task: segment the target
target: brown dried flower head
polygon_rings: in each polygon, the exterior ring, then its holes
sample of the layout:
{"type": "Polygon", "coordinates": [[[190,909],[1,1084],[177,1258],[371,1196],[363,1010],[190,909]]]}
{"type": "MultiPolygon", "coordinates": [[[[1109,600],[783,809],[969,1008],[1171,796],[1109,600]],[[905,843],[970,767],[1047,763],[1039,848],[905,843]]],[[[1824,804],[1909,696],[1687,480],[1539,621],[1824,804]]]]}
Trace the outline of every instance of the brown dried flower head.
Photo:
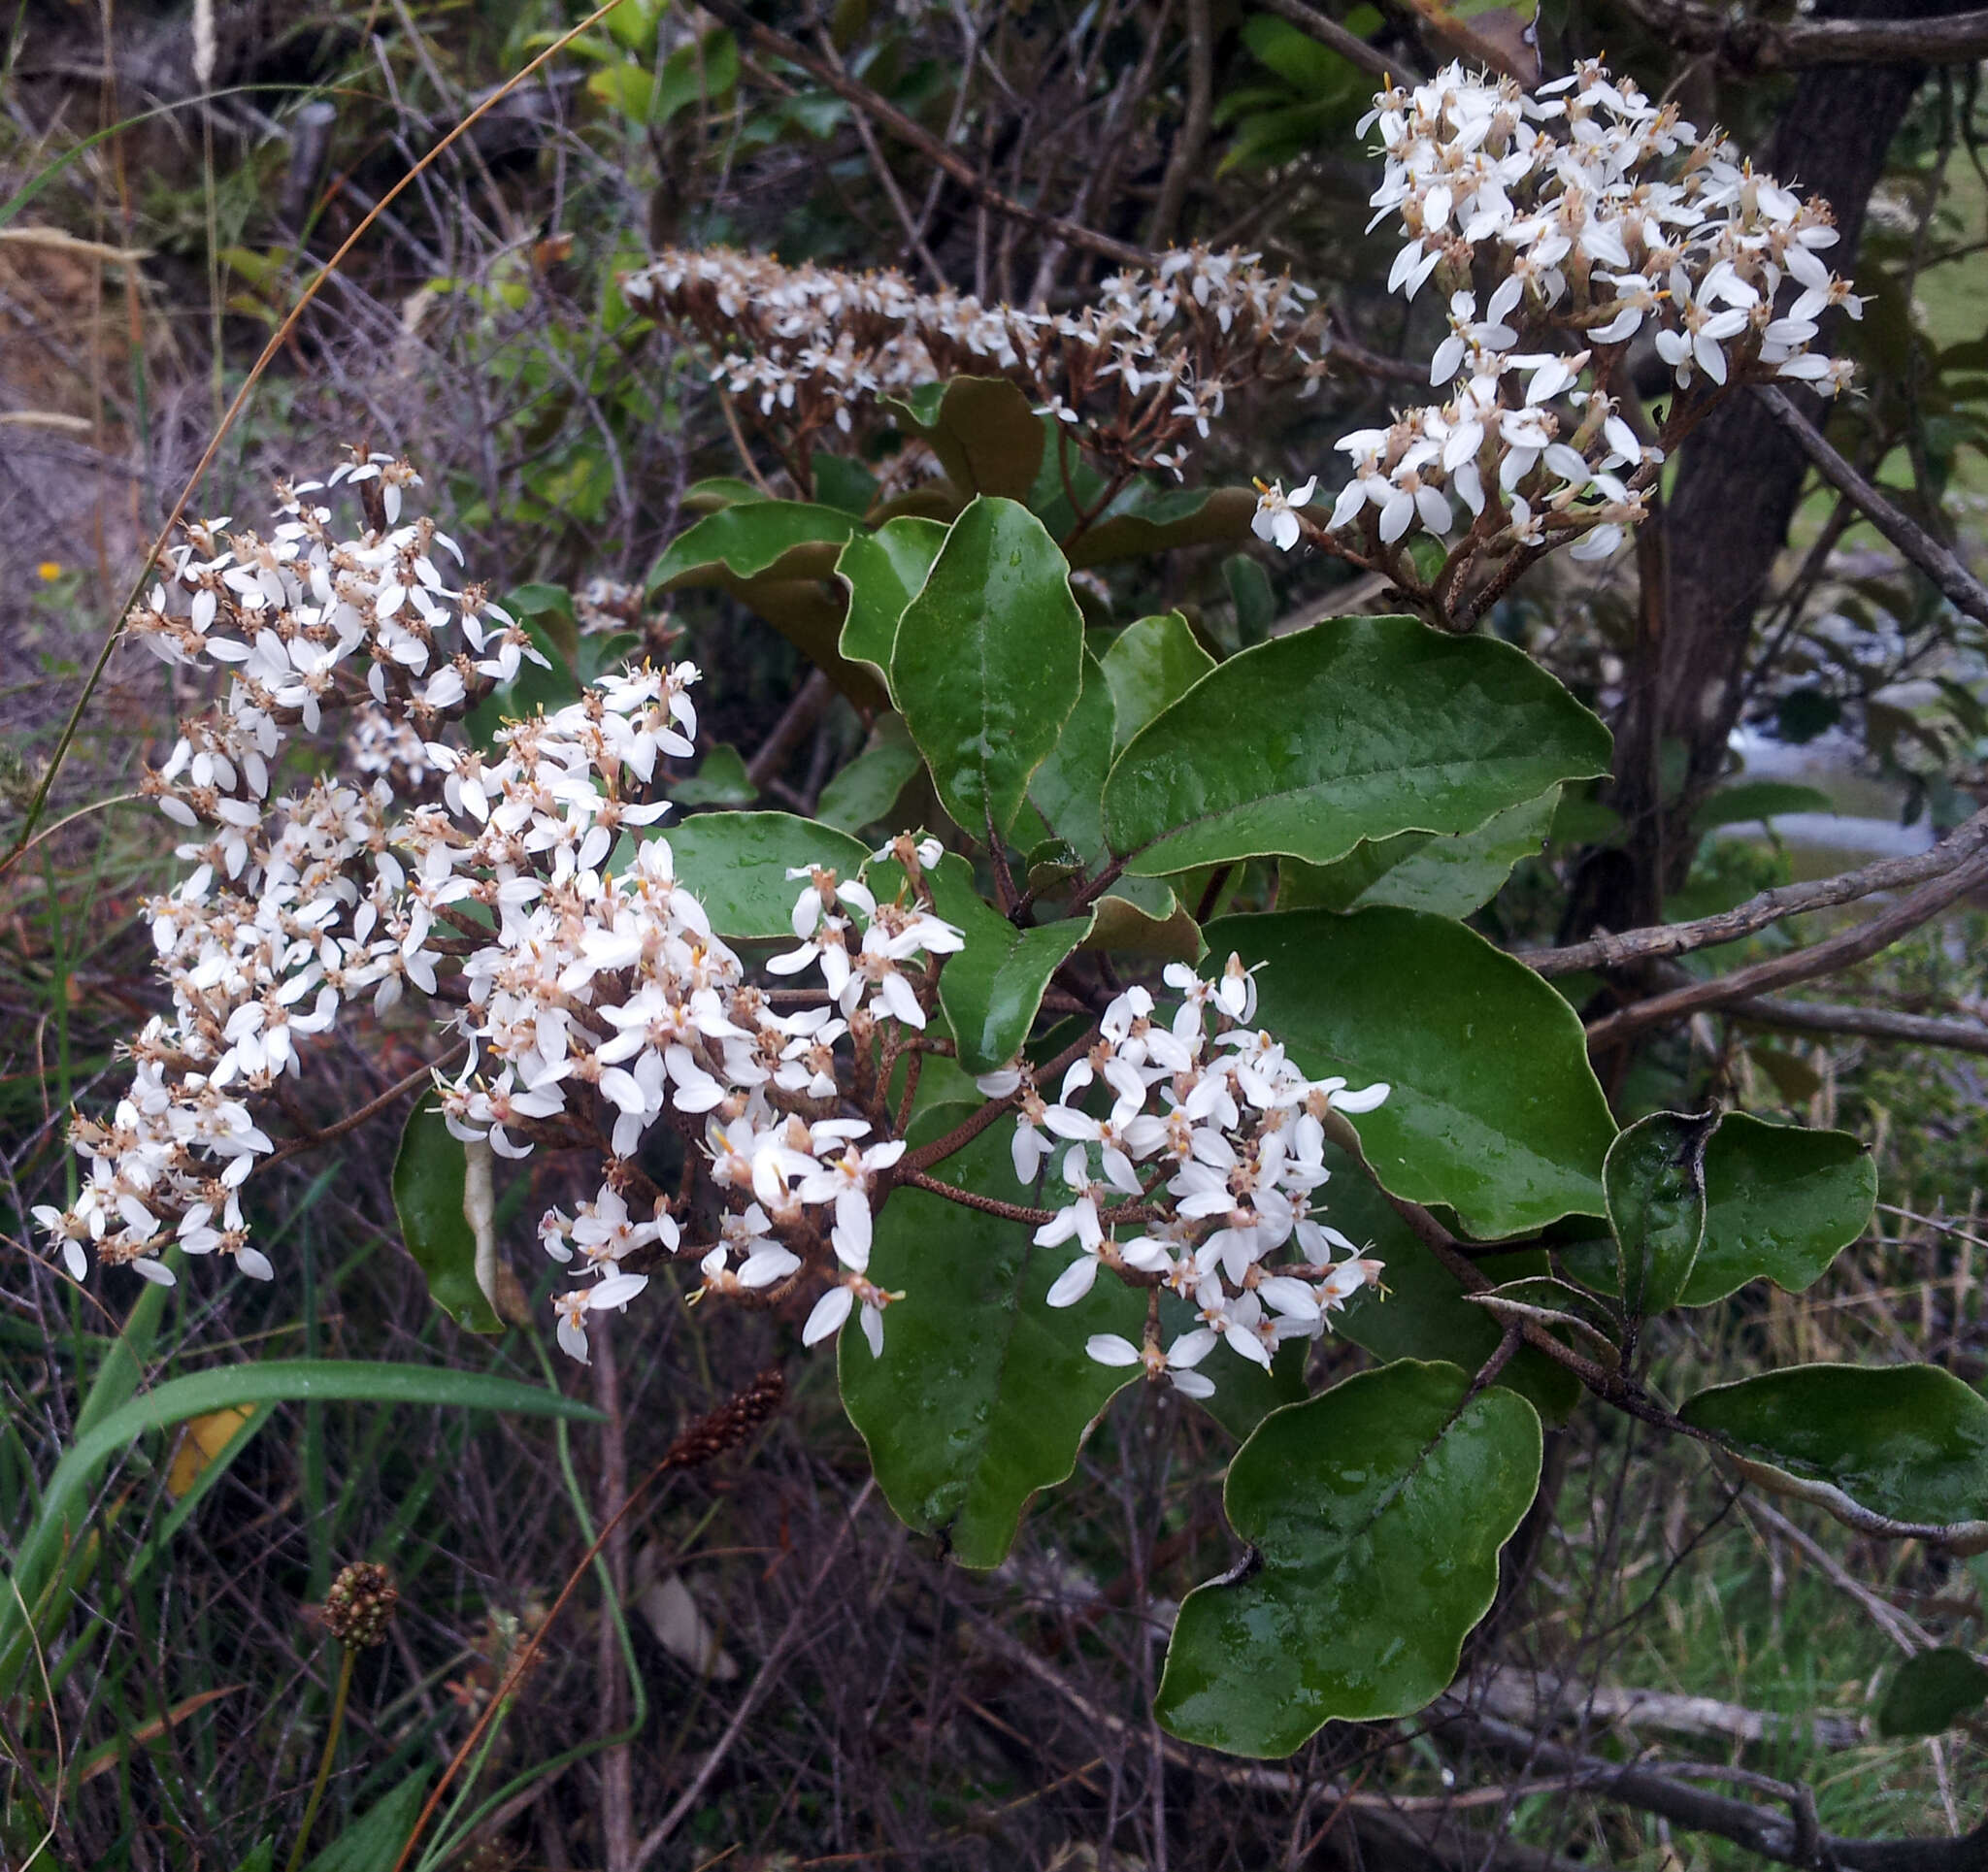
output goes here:
{"type": "Polygon", "coordinates": [[[343,1644],[353,1649],[369,1648],[383,1642],[400,1594],[385,1567],[376,1562],[356,1562],[344,1567],[334,1579],[326,1594],[322,1612],[323,1626],[343,1644]]]}

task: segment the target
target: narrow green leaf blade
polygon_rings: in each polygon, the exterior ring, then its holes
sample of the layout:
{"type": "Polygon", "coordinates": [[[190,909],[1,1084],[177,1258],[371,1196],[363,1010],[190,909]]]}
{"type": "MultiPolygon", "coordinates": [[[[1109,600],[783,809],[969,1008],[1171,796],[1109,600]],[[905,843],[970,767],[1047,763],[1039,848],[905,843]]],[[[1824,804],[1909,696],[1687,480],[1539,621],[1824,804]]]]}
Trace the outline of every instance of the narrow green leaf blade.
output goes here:
{"type": "Polygon", "coordinates": [[[434,1770],[424,1765],[409,1775],[311,1860],[305,1872],[376,1872],[396,1862],[417,1822],[434,1770]]]}
{"type": "Polygon", "coordinates": [[[479,1332],[502,1332],[503,1324],[478,1281],[475,1267],[477,1241],[464,1210],[466,1161],[464,1144],[447,1131],[446,1119],[431,1096],[425,1095],[414,1104],[404,1127],[391,1176],[393,1199],[405,1244],[423,1273],[432,1298],[460,1326],[479,1332]]]}
{"type": "Polygon", "coordinates": [[[1414,1712],[1435,1698],[1454,1675],[1464,1639],[1492,1603],[1500,1549],[1516,1527],[1538,1488],[1542,1447],[1539,1418],[1522,1397],[1496,1386],[1470,1397],[1470,1376],[1455,1364],[1402,1362],[1357,1377],[1267,1418],[1232,1461],[1225,1490],[1227,1519],[1252,1551],[1239,1576],[1199,1586],[1181,1605],[1155,1705],[1160,1724],[1181,1739],[1246,1757],[1288,1756],[1328,1720],[1372,1721],[1414,1712]]]}
{"type": "MultiPolygon", "coordinates": [[[[1029,1227],[964,1207],[918,1189],[898,1189],[878,1216],[869,1273],[873,1282],[906,1296],[885,1311],[883,1357],[875,1359],[858,1331],[841,1334],[840,1372],[844,1402],[869,1449],[876,1476],[894,1511],[912,1528],[944,1531],[954,1558],[973,1567],[991,1567],[1005,1559],[1030,1495],[1068,1478],[1089,1429],[1110,1398],[1138,1373],[1098,1364],[1083,1350],[1092,1333],[1115,1333],[1138,1340],[1143,1316],[1143,1297],[1109,1277],[1070,1309],[1049,1309],[1045,1295],[1071,1253],[1034,1248],[1029,1227]]],[[[931,1173],[959,1187],[1012,1201],[1018,1195],[1004,1127],[997,1126],[931,1173]]],[[[913,1136],[937,1136],[971,1113],[971,1104],[934,1106],[913,1136]]]]}
{"type": "Polygon", "coordinates": [[[1706,1229],[1705,1153],[1718,1116],[1658,1112],[1624,1129],[1611,1143],[1603,1169],[1608,1218],[1617,1239],[1619,1291],[1629,1315],[1640,1320],[1675,1304],[1694,1267],[1706,1229]]]}
{"type": "Polygon", "coordinates": [[[1723,1120],[1708,1148],[1706,1161],[1706,1221],[1704,1245],[1681,1298],[1686,1305],[1705,1305],[1725,1297],[1755,1278],[1769,1278],[1791,1293],[1805,1290],[1868,1228],[1874,1210],[1878,1183],[1873,1160],[1863,1142],[1847,1133],[1774,1125],[1747,1114],[1731,1113],[1723,1120]]]}
{"type": "Polygon", "coordinates": [[[1562,781],[1607,772],[1610,741],[1603,725],[1523,652],[1491,639],[1447,637],[1407,617],[1337,619],[1250,648],[1218,667],[1137,735],[1118,759],[1106,789],[1106,825],[1113,846],[1137,871],[1158,875],[1248,857],[1284,855],[1322,865],[1342,858],[1362,840],[1408,832],[1462,833],[1562,781]]]}
{"type": "Polygon", "coordinates": [[[1342,1074],[1356,1088],[1380,1080],[1394,1088],[1384,1103],[1354,1120],[1368,1160],[1384,1186],[1398,1197],[1452,1207],[1469,1232],[1491,1239],[1540,1228],[1569,1213],[1602,1213],[1601,1166],[1615,1129],[1589,1065],[1579,1019],[1552,986],[1460,924],[1415,911],[1381,907],[1343,916],[1305,910],[1222,919],[1207,927],[1208,969],[1219,969],[1233,951],[1248,966],[1260,963],[1258,1022],[1280,1038],[1309,1075],[1342,1074]]]}
{"type": "Polygon", "coordinates": [[[1054,748],[1082,686],[1082,624],[1062,555],[1038,519],[1014,501],[985,496],[974,500],[953,526],[924,584],[900,620],[892,658],[891,686],[948,812],[971,836],[985,837],[989,822],[1003,835],[1015,823],[1031,776],[1054,748]]]}

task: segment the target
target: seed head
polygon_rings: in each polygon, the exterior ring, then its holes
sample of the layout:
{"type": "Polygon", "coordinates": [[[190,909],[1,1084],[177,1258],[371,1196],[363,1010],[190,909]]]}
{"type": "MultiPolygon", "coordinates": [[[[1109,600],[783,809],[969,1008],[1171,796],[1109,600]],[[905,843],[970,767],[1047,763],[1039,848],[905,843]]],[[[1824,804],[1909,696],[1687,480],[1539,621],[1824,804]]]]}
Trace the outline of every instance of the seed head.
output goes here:
{"type": "Polygon", "coordinates": [[[323,1606],[322,1617],[325,1627],[343,1644],[354,1650],[373,1647],[383,1641],[400,1595],[385,1566],[373,1562],[356,1562],[344,1567],[331,1583],[323,1606]]]}

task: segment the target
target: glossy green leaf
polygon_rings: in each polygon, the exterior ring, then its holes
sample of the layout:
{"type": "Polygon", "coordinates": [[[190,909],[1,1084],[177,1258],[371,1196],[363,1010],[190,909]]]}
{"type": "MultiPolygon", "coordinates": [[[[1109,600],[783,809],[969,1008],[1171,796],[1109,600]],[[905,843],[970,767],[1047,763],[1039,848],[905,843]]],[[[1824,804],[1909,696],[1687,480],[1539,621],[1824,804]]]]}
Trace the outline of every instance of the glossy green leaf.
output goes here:
{"type": "Polygon", "coordinates": [[[1811,1497],[1841,1516],[1847,1504],[1901,1522],[1959,1529],[1952,1543],[1966,1551],[1988,1551],[1988,1399],[1943,1369],[1924,1364],[1875,1368],[1839,1364],[1813,1364],[1787,1368],[1702,1392],[1682,1405],[1683,1420],[1725,1440],[1762,1482],[1811,1497]]]}
{"type": "Polygon", "coordinates": [[[1203,949],[1202,935],[1190,912],[1165,880],[1123,875],[1096,900],[1094,928],[1083,947],[1192,963],[1200,959],[1203,949]]]}
{"type": "Polygon", "coordinates": [[[431,1096],[418,1099],[404,1127],[391,1176],[393,1199],[404,1241],[426,1279],[431,1297],[461,1327],[480,1332],[500,1332],[504,1325],[478,1280],[476,1270],[477,1240],[464,1209],[466,1146],[447,1131],[445,1118],[431,1096]]]}
{"type": "Polygon", "coordinates": [[[920,589],[945,539],[948,528],[938,521],[912,517],[894,518],[873,533],[855,533],[836,560],[835,572],[849,592],[849,606],[840,638],[841,654],[846,659],[867,664],[887,679],[898,624],[906,608],[920,589]]]}
{"type": "Polygon", "coordinates": [[[1327,1721],[1375,1721],[1422,1709],[1451,1682],[1466,1636],[1493,1602],[1500,1551],[1534,1498],[1541,1462],[1541,1422],[1523,1398],[1498,1386],[1469,1396],[1470,1375],[1455,1364],[1408,1361],[1353,1377],[1320,1396],[1269,1416],[1232,1461],[1225,1488],[1227,1519],[1251,1551],[1236,1573],[1194,1589],[1180,1607],[1154,1710],[1162,1725],[1184,1740],[1243,1756],[1274,1757],[1291,1754],[1327,1721]]]}
{"type": "MultiPolygon", "coordinates": [[[[1077,947],[1091,926],[1089,915],[1019,930],[981,897],[969,863],[949,852],[928,874],[936,912],[963,932],[966,946],[945,960],[940,978],[940,1002],[955,1041],[958,1063],[970,1075],[993,1071],[1011,1062],[1027,1037],[1053,972],[1077,947]]],[[[881,899],[893,894],[903,875],[894,862],[872,866],[869,880],[881,899]]]]}
{"type": "Polygon", "coordinates": [[[909,419],[909,428],[931,447],[956,488],[964,495],[993,495],[1020,501],[1028,497],[1044,459],[1044,428],[1025,393],[1005,378],[957,378],[944,384],[923,385],[908,397],[892,400],[909,419]]]}
{"type": "Polygon", "coordinates": [[[1491,639],[1448,637],[1407,617],[1335,619],[1244,651],[1217,668],[1138,734],[1114,765],[1106,792],[1106,822],[1112,845],[1138,872],[1160,874],[1254,856],[1285,855],[1323,865],[1340,859],[1361,841],[1409,832],[1465,833],[1561,781],[1606,772],[1610,739],[1600,722],[1520,650],[1491,639]]]}
{"type": "Polygon", "coordinates": [[[1069,846],[1087,869],[1106,858],[1101,798],[1112,756],[1113,702],[1100,661],[1085,651],[1082,662],[1082,688],[1056,744],[1029,782],[1029,798],[1054,837],[1069,846]]]}
{"type": "Polygon", "coordinates": [[[874,505],[878,485],[878,478],[859,461],[850,456],[816,449],[811,458],[816,501],[863,519],[874,505]]]}
{"type": "Polygon", "coordinates": [[[1114,500],[1105,513],[1072,541],[1068,554],[1073,568],[1083,569],[1179,548],[1236,543],[1247,535],[1259,497],[1249,488],[1158,488],[1137,481],[1114,500]]]}
{"type": "Polygon", "coordinates": [[[879,715],[864,749],[827,784],[816,803],[816,816],[825,823],[851,833],[890,815],[902,792],[922,768],[922,760],[899,715],[879,715]]]}
{"type": "Polygon", "coordinates": [[[1677,1303],[1695,1264],[1706,1229],[1705,1153],[1717,1117],[1658,1112],[1626,1127],[1612,1142],[1605,1162],[1604,1183],[1607,1213],[1618,1246],[1618,1290],[1629,1317],[1642,1319],[1677,1303]]]}
{"type": "Polygon", "coordinates": [[[1319,906],[1340,911],[1381,903],[1462,919],[1490,901],[1503,887],[1516,863],[1541,853],[1550,829],[1559,798],[1558,788],[1498,813],[1472,833],[1444,836],[1408,832],[1387,839],[1364,841],[1338,863],[1318,868],[1288,859],[1282,862],[1278,903],[1284,908],[1319,906]]]}
{"type": "Polygon", "coordinates": [[[1469,1232],[1488,1239],[1536,1229],[1566,1214],[1602,1212],[1601,1168],[1615,1128],[1590,1067],[1579,1019],[1548,983],[1459,923],[1414,911],[1381,907],[1342,916],[1311,910],[1222,919],[1205,931],[1210,970],[1236,951],[1246,965],[1267,964],[1258,976],[1260,1023],[1279,1036],[1309,1075],[1342,1075],[1356,1088],[1380,1080],[1394,1088],[1384,1104],[1353,1120],[1374,1171],[1395,1196],[1452,1207],[1469,1232]]]}
{"type": "MultiPolygon", "coordinates": [[[[1447,1361],[1474,1373],[1500,1344],[1501,1330],[1485,1309],[1467,1300],[1458,1282],[1400,1218],[1353,1160],[1328,1144],[1324,1159],[1333,1176],[1317,1197],[1317,1210],[1323,1219],[1382,1262],[1381,1287],[1355,1296],[1331,1321],[1335,1332],[1385,1362],[1411,1359],[1447,1361]]],[[[1532,1347],[1522,1345],[1506,1367],[1499,1383],[1521,1394],[1548,1422],[1563,1422],[1578,1401],[1582,1390],[1571,1372],[1532,1347]]],[[[1544,1272],[1549,1263],[1541,1251],[1477,1258],[1476,1265],[1490,1280],[1505,1281],[1544,1272]]]]}
{"type": "Polygon", "coordinates": [[[875,671],[842,657],[838,648],[845,612],[844,595],[829,582],[842,547],[860,526],[853,516],[822,505],[763,500],[722,508],[700,520],[667,547],[649,574],[649,594],[689,588],[715,587],[769,621],[823,671],[855,705],[868,711],[887,702],[885,686],[875,671]]]}
{"type": "Polygon", "coordinates": [[[1847,1133],[1773,1125],[1745,1113],[1729,1113],[1713,1136],[1706,1158],[1706,1222],[1704,1245],[1681,1298],[1686,1305],[1706,1305],[1724,1297],[1755,1278],[1768,1278],[1788,1291],[1799,1292],[1812,1284],[1841,1251],[1862,1236],[1873,1213],[1877,1191],[1875,1164],[1864,1143],[1847,1133]]]}
{"type": "Polygon", "coordinates": [[[787,876],[789,869],[825,865],[844,875],[855,875],[869,855],[859,840],[832,827],[779,811],[702,813],[665,829],[678,877],[703,903],[715,933],[732,939],[791,938],[791,916],[803,885],[787,876]]]}
{"type": "MultiPolygon", "coordinates": [[[[1217,1348],[1205,1370],[1217,1386],[1214,1395],[1196,1401],[1239,1443],[1244,1442],[1272,1411],[1305,1400],[1309,1394],[1306,1372],[1312,1345],[1309,1339],[1289,1339],[1276,1350],[1270,1369],[1217,1348]]],[[[1197,1324],[1191,1308],[1181,1302],[1176,1313],[1163,1302],[1163,1321],[1171,1319],[1164,1329],[1168,1340],[1197,1324]]]]}
{"type": "Polygon", "coordinates": [[[1016,821],[1032,774],[1053,749],[1082,689],[1082,623],[1062,556],[1038,519],[1014,501],[980,496],[955,521],[923,587],[902,615],[892,655],[891,688],[949,814],[973,837],[985,837],[990,821],[1004,835],[1016,821]]]}
{"type": "Polygon", "coordinates": [[[1988,1701],[1988,1667],[1966,1651],[1951,1646],[1927,1650],[1905,1659],[1894,1673],[1877,1712],[1876,1726],[1880,1734],[1893,1737],[1938,1735],[1988,1701]]]}
{"type": "Polygon", "coordinates": [[[1176,611],[1137,619],[1113,641],[1102,659],[1114,708],[1113,747],[1124,747],[1136,734],[1216,667],[1213,659],[1198,640],[1182,615],[1176,611]]]}
{"type": "MultiPolygon", "coordinates": [[[[1089,1429],[1106,1404],[1138,1371],[1093,1363],[1083,1348],[1096,1332],[1139,1338],[1144,1312],[1143,1297],[1107,1276],[1072,1308],[1049,1309],[1045,1295],[1071,1258],[1071,1249],[1036,1249],[1028,1227],[961,1206],[922,1190],[896,1190],[878,1216],[869,1273],[874,1283],[906,1296],[885,1310],[883,1357],[875,1360],[858,1330],[842,1332],[839,1363],[844,1402],[869,1449],[877,1479],[896,1514],[914,1529],[943,1532],[954,1557],[969,1566],[991,1567],[1005,1559],[1030,1496],[1068,1478],[1089,1429]]],[[[1005,1127],[997,1126],[930,1173],[956,1186],[1012,1201],[1018,1198],[1005,1127]]],[[[975,1106],[936,1106],[912,1132],[920,1142],[958,1124],[975,1106]]]]}
{"type": "Polygon", "coordinates": [[[740,806],[749,805],[759,792],[747,774],[745,759],[731,744],[721,743],[711,748],[695,776],[675,782],[671,795],[678,805],[740,806]]]}
{"type": "Polygon", "coordinates": [[[743,580],[779,572],[794,576],[796,566],[805,566],[809,576],[821,576],[833,568],[837,551],[858,531],[858,522],[844,511],[809,503],[762,500],[721,508],[697,521],[664,550],[649,574],[648,588],[651,594],[716,582],[719,570],[743,580]]]}

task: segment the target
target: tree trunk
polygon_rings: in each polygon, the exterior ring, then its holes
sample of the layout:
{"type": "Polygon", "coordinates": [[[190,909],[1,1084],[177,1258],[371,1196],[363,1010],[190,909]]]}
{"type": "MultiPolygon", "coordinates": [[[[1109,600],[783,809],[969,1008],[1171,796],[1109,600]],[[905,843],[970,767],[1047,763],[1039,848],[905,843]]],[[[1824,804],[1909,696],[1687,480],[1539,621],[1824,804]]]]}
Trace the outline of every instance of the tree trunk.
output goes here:
{"type": "MultiPolygon", "coordinates": [[[[1582,894],[1582,919],[1616,929],[1657,921],[1665,893],[1680,887],[1693,855],[1687,816],[1721,770],[1741,704],[1754,620],[1795,509],[1807,466],[1801,449],[1755,401],[1742,393],[1722,407],[1685,445],[1673,495],[1640,556],[1644,585],[1638,649],[1618,739],[1616,800],[1629,830],[1629,863],[1599,869],[1582,894]],[[1686,754],[1683,788],[1659,780],[1664,743],[1678,743],[1686,754]]],[[[1815,67],[1800,77],[1762,161],[1779,180],[1831,202],[1841,240],[1826,256],[1839,274],[1851,275],[1867,210],[1895,133],[1926,72],[1920,65],[1815,67]]],[[[1817,10],[1827,17],[1932,16],[1959,10],[1954,0],[1844,0],[1817,10]]],[[[1820,400],[1797,391],[1806,414],[1820,420],[1820,400]]]]}

